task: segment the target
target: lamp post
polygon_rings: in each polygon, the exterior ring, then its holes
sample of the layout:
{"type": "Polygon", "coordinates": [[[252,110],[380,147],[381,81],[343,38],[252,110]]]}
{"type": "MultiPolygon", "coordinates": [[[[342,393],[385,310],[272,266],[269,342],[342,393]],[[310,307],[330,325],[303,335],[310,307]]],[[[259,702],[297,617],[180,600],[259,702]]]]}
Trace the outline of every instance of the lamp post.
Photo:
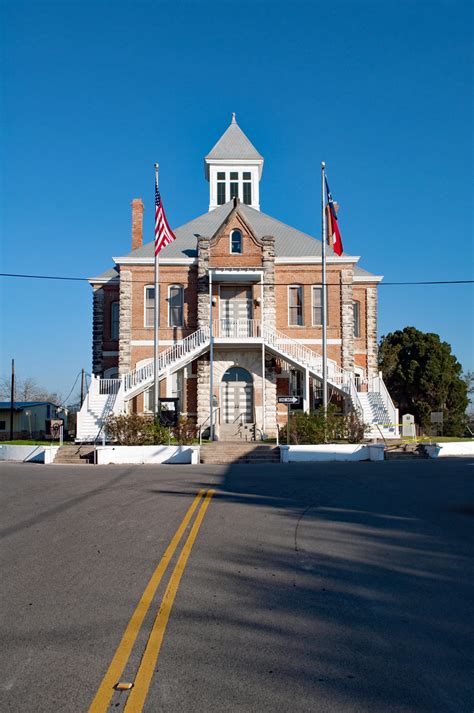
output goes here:
{"type": "Polygon", "coordinates": [[[25,414],[28,418],[29,428],[30,440],[32,440],[32,436],[31,421],[31,411],[27,410],[26,412],[25,410],[25,414]]]}

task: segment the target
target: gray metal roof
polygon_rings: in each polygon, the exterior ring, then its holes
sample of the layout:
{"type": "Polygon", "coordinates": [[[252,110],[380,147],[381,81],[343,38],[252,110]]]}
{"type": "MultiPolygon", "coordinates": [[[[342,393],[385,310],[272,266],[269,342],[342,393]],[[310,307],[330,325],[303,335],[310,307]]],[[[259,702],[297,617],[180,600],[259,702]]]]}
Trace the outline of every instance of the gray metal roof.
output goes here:
{"type": "MultiPolygon", "coordinates": [[[[265,236],[271,236],[275,238],[275,253],[277,258],[321,257],[322,253],[321,241],[245,204],[239,203],[239,209],[259,239],[265,236]]],[[[164,258],[197,258],[197,236],[211,237],[215,234],[233,208],[233,200],[225,204],[212,211],[203,214],[174,230],[177,239],[164,249],[160,255],[164,258]]],[[[128,253],[126,257],[141,258],[154,258],[154,245],[152,241],[128,253]]],[[[116,267],[100,275],[98,279],[112,279],[117,276],[116,267]]],[[[355,274],[368,275],[372,274],[355,265],[355,274]]]]}
{"type": "Polygon", "coordinates": [[[105,281],[110,281],[119,278],[119,272],[118,267],[114,266],[94,278],[89,278],[90,280],[105,281]]]}
{"type": "Polygon", "coordinates": [[[232,122],[224,133],[206,157],[206,159],[240,159],[249,160],[253,159],[262,160],[263,158],[258,152],[250,141],[240,128],[235,119],[235,115],[233,115],[232,122]]]}

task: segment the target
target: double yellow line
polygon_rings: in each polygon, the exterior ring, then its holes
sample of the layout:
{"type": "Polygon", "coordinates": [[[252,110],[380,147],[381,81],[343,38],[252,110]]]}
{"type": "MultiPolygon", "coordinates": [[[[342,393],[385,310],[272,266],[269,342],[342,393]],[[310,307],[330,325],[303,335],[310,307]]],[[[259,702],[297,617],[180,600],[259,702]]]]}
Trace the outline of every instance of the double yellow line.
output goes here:
{"type": "Polygon", "coordinates": [[[108,669],[93,700],[88,713],[106,713],[114,692],[130,656],[137,637],[157,589],[185,531],[189,524],[195,511],[201,502],[200,508],[172,573],[155,620],[131,690],[124,709],[125,713],[141,713],[148,692],[173,604],[185,567],[211,499],[215,492],[214,490],[200,490],[188,510],[149,581],[118,646],[108,669]]]}

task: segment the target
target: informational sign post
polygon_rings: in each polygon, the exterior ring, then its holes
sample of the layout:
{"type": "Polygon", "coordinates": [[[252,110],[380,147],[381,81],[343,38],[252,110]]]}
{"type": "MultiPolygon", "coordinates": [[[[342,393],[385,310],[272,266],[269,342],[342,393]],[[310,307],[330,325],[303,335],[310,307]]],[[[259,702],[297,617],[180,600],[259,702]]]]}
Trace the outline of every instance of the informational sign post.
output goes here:
{"type": "Polygon", "coordinates": [[[295,405],[300,402],[300,397],[296,396],[278,396],[278,404],[287,404],[287,443],[289,446],[289,436],[290,414],[290,407],[295,405]]]}

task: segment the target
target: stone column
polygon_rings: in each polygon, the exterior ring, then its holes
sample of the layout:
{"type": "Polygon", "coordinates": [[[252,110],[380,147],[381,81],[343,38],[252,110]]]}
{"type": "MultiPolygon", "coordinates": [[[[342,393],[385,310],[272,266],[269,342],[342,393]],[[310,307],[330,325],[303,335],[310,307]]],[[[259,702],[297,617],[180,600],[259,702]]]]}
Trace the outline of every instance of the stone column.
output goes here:
{"type": "MultiPolygon", "coordinates": [[[[210,326],[209,281],[210,239],[205,237],[198,237],[198,244],[197,289],[197,321],[198,327],[210,326]]],[[[209,418],[210,400],[210,369],[209,354],[205,354],[197,360],[197,423],[200,425],[209,418]]]]}
{"type": "Polygon", "coordinates": [[[354,368],[354,319],[353,296],[353,269],[343,269],[340,274],[341,286],[341,328],[342,350],[342,368],[347,370],[353,372],[354,368]]]}
{"type": "Polygon", "coordinates": [[[131,326],[132,322],[132,275],[131,271],[125,270],[120,270],[119,311],[119,374],[123,375],[131,370],[131,334],[132,330],[131,326]]]}
{"type": "Polygon", "coordinates": [[[369,379],[378,375],[378,355],[377,332],[377,287],[368,287],[366,293],[366,304],[367,302],[366,319],[367,349],[367,375],[369,379]]]}
{"type": "Polygon", "coordinates": [[[197,319],[198,327],[209,326],[210,311],[209,298],[209,276],[210,240],[201,236],[198,240],[198,262],[197,285],[197,319]]]}
{"type": "Polygon", "coordinates": [[[263,298],[264,302],[263,307],[263,320],[266,325],[274,329],[276,326],[276,309],[275,286],[275,237],[267,236],[262,237],[263,246],[262,257],[263,277],[264,283],[263,298]]]}
{"type": "Polygon", "coordinates": [[[200,425],[209,418],[210,400],[210,367],[209,354],[206,354],[198,358],[197,367],[197,424],[200,425]]]}
{"type": "Polygon", "coordinates": [[[94,287],[93,296],[93,323],[92,346],[92,371],[94,375],[102,375],[103,367],[103,339],[104,317],[104,291],[102,287],[94,287]]]}

